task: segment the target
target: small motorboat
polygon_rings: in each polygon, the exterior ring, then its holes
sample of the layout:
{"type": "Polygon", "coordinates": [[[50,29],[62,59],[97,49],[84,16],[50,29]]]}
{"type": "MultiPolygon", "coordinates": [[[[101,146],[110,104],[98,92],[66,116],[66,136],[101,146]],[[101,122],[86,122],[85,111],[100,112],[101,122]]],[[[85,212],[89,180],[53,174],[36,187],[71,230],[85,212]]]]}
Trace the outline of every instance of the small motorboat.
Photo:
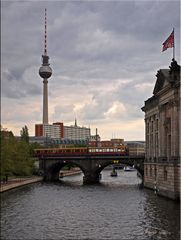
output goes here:
{"type": "Polygon", "coordinates": [[[114,168],[110,174],[111,177],[116,177],[117,176],[117,172],[114,168]]]}
{"type": "Polygon", "coordinates": [[[124,171],[135,171],[137,170],[133,167],[129,166],[125,166],[124,169],[124,171]]]}

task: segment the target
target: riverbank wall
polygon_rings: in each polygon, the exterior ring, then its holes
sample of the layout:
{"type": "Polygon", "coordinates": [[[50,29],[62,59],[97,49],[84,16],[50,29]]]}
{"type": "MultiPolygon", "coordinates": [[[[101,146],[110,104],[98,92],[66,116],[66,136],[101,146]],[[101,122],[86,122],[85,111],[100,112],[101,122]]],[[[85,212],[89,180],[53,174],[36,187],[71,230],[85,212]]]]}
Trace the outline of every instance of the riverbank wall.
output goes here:
{"type": "MultiPolygon", "coordinates": [[[[3,192],[16,188],[26,185],[31,184],[37,182],[43,181],[43,177],[41,176],[33,176],[35,177],[21,178],[17,178],[9,180],[5,183],[1,183],[0,188],[0,193],[3,192]]],[[[66,170],[60,171],[60,178],[73,175],[80,174],[83,172],[79,170],[66,170]]]]}
{"type": "Polygon", "coordinates": [[[0,192],[4,192],[18,187],[30,184],[37,182],[39,182],[43,180],[43,177],[33,177],[29,178],[18,178],[10,180],[6,183],[1,183],[0,190],[0,192]]]}

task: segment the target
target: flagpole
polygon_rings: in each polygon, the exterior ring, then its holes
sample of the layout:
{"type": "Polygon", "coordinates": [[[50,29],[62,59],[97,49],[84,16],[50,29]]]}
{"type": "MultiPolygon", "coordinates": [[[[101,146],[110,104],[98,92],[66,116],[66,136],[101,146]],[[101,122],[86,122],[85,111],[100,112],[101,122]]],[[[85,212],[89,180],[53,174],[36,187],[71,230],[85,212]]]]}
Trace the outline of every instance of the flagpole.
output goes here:
{"type": "MultiPolygon", "coordinates": [[[[172,37],[174,38],[173,45],[173,60],[175,60],[175,36],[172,37]]],[[[175,35],[174,28],[173,29],[173,35],[175,35]]]]}

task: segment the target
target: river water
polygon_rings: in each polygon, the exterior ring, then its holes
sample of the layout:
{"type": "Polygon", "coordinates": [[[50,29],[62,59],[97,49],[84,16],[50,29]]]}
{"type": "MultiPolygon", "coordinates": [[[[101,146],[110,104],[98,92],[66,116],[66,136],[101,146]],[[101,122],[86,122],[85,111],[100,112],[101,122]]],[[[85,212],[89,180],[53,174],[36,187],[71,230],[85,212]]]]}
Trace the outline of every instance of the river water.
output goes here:
{"type": "Polygon", "coordinates": [[[156,196],[151,190],[141,189],[137,186],[140,181],[137,177],[136,172],[125,172],[122,170],[118,170],[118,177],[110,177],[110,170],[106,170],[102,172],[102,179],[100,184],[94,185],[83,185],[82,180],[82,175],[78,175],[64,178],[62,182],[58,183],[37,183],[9,191],[1,194],[1,240],[20,240],[58,240],[71,239],[80,240],[84,239],[97,240],[157,240],[180,240],[180,216],[179,203],[163,198],[156,196]]]}

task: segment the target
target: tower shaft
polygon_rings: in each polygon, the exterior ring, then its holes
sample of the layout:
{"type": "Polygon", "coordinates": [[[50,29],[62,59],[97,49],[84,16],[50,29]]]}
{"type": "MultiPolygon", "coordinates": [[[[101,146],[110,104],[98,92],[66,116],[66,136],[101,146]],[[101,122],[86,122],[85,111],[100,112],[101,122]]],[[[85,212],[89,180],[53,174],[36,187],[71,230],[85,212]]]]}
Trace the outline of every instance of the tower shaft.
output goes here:
{"type": "Polygon", "coordinates": [[[44,79],[43,84],[43,124],[48,124],[48,80],[46,79],[44,79]]]}

